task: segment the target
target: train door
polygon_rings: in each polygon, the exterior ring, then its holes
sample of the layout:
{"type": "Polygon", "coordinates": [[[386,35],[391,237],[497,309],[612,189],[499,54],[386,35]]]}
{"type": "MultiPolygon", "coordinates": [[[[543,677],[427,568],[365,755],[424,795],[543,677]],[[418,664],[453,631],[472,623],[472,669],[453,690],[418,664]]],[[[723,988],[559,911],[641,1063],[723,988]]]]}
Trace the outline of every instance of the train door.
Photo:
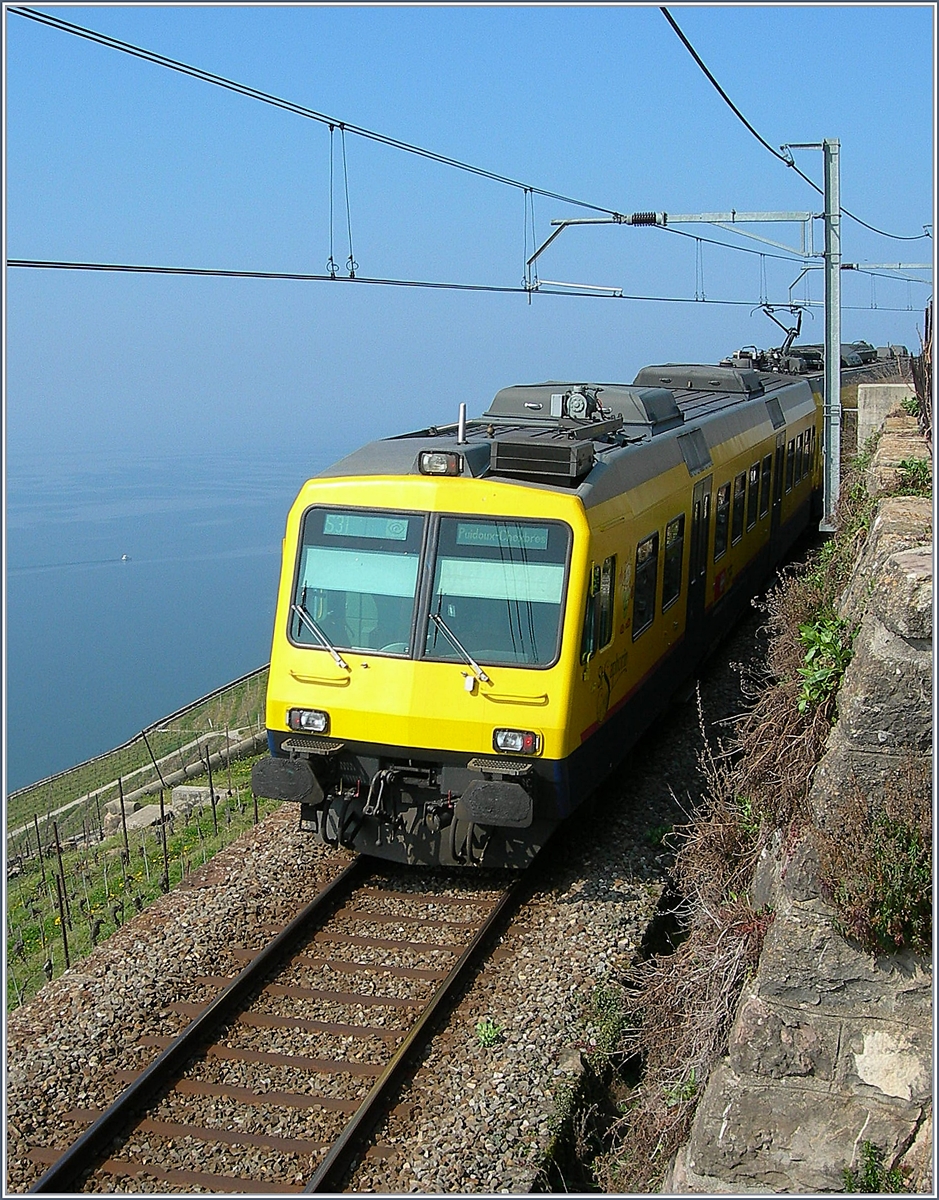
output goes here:
{"type": "Polygon", "coordinates": [[[705,603],[708,555],[712,475],[696,484],[693,492],[689,565],[687,619],[686,626],[688,634],[693,634],[703,618],[705,603]]]}
{"type": "Polygon", "coordinates": [[[780,527],[783,490],[783,479],[785,463],[786,439],[785,431],[777,434],[774,468],[772,498],[771,531],[771,543],[776,543],[780,527]]]}

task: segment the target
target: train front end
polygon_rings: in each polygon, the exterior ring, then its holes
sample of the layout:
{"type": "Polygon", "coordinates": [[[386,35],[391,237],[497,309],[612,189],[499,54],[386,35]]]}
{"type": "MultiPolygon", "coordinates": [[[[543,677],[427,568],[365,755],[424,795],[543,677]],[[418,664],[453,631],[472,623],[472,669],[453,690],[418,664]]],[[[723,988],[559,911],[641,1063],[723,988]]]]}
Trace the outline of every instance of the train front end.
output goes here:
{"type": "Polygon", "coordinates": [[[266,714],[270,755],[255,765],[252,783],[257,794],[299,803],[301,825],[324,842],[407,863],[523,868],[569,811],[566,766],[571,677],[579,662],[579,639],[563,634],[579,626],[584,600],[586,525],[582,507],[574,496],[474,477],[448,470],[456,456],[443,454],[405,475],[335,475],[306,483],[288,517],[275,623],[266,714]]]}

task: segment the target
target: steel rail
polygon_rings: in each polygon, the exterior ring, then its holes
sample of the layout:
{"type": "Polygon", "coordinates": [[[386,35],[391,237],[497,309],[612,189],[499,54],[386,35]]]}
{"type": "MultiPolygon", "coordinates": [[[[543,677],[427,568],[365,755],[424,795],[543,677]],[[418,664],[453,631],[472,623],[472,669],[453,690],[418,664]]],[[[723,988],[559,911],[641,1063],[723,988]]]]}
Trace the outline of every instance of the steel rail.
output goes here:
{"type": "Polygon", "coordinates": [[[304,1189],[304,1193],[338,1193],[346,1176],[358,1160],[360,1146],[387,1110],[389,1097],[403,1080],[414,1054],[425,1045],[433,1022],[455,1002],[474,969],[489,951],[491,943],[517,909],[523,893],[532,883],[530,872],[524,872],[509,886],[442,982],[359,1108],[336,1140],[304,1189]]]}
{"type": "Polygon", "coordinates": [[[326,917],[375,865],[366,857],[360,856],[318,894],[239,974],[112,1103],[95,1121],[29,1189],[29,1193],[55,1193],[74,1194],[75,1180],[108,1156],[114,1138],[121,1134],[135,1115],[177,1078],[187,1063],[218,1027],[243,1005],[247,996],[263,977],[286,957],[295,944],[308,932],[312,921],[326,917]]]}

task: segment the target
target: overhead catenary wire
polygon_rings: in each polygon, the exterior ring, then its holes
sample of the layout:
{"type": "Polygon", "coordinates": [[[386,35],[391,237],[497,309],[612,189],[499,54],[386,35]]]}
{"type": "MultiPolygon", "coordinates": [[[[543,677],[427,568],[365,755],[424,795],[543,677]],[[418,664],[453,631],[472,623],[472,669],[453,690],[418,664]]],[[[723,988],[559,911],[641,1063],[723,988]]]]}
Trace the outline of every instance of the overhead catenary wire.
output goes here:
{"type": "MultiPolygon", "coordinates": [[[[697,243],[704,243],[736,252],[759,256],[762,261],[768,258],[795,264],[802,264],[813,255],[782,254],[740,246],[716,238],[709,238],[670,226],[651,226],[659,231],[694,240],[697,243]]],[[[842,271],[849,270],[856,273],[872,273],[872,269],[867,267],[862,263],[842,264],[842,271]]],[[[896,274],[883,274],[883,278],[908,279],[931,287],[931,280],[896,274]]],[[[923,270],[929,269],[923,266],[923,270]]]]}
{"type": "MultiPolygon", "coordinates": [[[[807,175],[797,167],[791,155],[787,156],[776,149],[759,133],[734,103],[706,65],[696,50],[665,6],[660,6],[660,10],[703,73],[721,97],[756,140],[776,158],[790,168],[820,195],[824,194],[822,189],[807,175]]],[[[926,232],[916,235],[898,235],[875,227],[842,206],[840,212],[872,232],[894,240],[909,241],[920,240],[931,236],[926,232]]]]}
{"type": "Polygon", "coordinates": [[[574,206],[615,216],[621,215],[617,210],[544,189],[358,125],[345,122],[310,108],[216,74],[39,11],[11,6],[9,12],[166,68],[273,106],[325,125],[339,128],[350,133],[404,152],[514,188],[530,192],[574,206]]]}
{"type": "MultiPolygon", "coordinates": [[[[357,268],[352,245],[351,210],[345,138],[346,130],[356,135],[522,190],[534,237],[534,194],[540,195],[622,219],[618,211],[525,183],[362,127],[343,122],[316,111],[123,41],[36,10],[10,7],[10,12],[179,72],[328,125],[330,136],[330,197],[329,228],[330,236],[329,279],[338,278],[338,268],[333,251],[333,137],[336,126],[340,130],[349,252],[346,268],[354,279],[357,268]]],[[[794,167],[794,163],[771,147],[752,126],[725,93],[664,6],[662,11],[714,86],[753,135],[780,160],[794,167]]],[[[798,257],[771,254],[667,227],[667,231],[696,239],[699,257],[702,241],[742,253],[758,254],[795,263],[801,261],[798,257]]],[[[400,280],[394,281],[397,286],[428,286],[458,288],[462,290],[513,290],[530,293],[540,287],[535,273],[521,289],[493,288],[488,285],[460,285],[400,280]]],[[[795,169],[817,192],[822,191],[811,179],[795,169]]],[[[317,276],[292,275],[287,277],[313,279],[317,276]]],[[[841,210],[854,219],[861,221],[846,210],[841,210]]],[[[527,251],[527,219],[526,215],[526,255],[527,251]]]]}
{"type": "MultiPolygon", "coordinates": [[[[57,260],[8,259],[6,265],[10,268],[43,269],[183,276],[262,279],[304,282],[338,282],[361,285],[421,288],[486,293],[532,295],[533,288],[522,286],[458,283],[452,282],[290,272],[164,266],[160,265],[76,262],[57,260]]],[[[577,299],[617,299],[641,302],[676,304],[706,303],[727,306],[754,308],[754,300],[719,299],[628,294],[619,289],[604,288],[595,290],[583,289],[577,292],[557,290],[542,284],[535,292],[540,295],[561,296],[577,299]]],[[[881,311],[905,312],[907,308],[886,308],[880,305],[881,311]]],[[[849,310],[866,311],[868,306],[842,306],[849,310]]],[[[807,301],[807,305],[821,307],[821,302],[807,301]]],[[[780,307],[788,306],[789,301],[775,303],[780,307]]]]}
{"type": "MultiPolygon", "coordinates": [[[[867,268],[860,264],[852,264],[850,269],[853,273],[860,274],[865,274],[882,278],[903,281],[910,283],[917,283],[925,286],[932,287],[932,281],[928,279],[924,279],[897,273],[889,273],[882,271],[878,271],[867,268]]],[[[843,267],[843,270],[848,269],[843,267]]]]}
{"type": "MultiPolygon", "coordinates": [[[[9,12],[139,58],[316,121],[411,154],[509,186],[575,206],[620,217],[618,210],[538,187],[354,124],[344,122],[309,108],[132,44],[36,10],[10,6],[9,12]]],[[[726,93],[675,21],[666,7],[662,6],[661,11],[708,79],[738,118],[758,141],[778,159],[793,170],[820,195],[824,192],[812,179],[798,168],[792,158],[779,152],[756,130],[726,93]]],[[[928,233],[916,235],[897,235],[873,226],[843,206],[842,213],[871,231],[894,240],[911,241],[930,237],[928,233]]]]}

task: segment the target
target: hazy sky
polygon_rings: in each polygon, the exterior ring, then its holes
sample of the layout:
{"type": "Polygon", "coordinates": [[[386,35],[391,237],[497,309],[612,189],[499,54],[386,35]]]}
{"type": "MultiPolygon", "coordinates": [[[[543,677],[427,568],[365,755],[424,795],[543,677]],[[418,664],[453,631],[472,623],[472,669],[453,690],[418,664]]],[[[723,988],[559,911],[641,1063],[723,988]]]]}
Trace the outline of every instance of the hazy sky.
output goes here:
{"type": "MultiPolygon", "coordinates": [[[[617,287],[632,295],[687,298],[688,303],[399,288],[354,284],[7,269],[6,420],[11,452],[111,446],[160,449],[360,441],[428,421],[455,419],[460,400],[478,414],[501,385],[547,379],[629,381],[646,362],[716,360],[743,344],[776,345],[782,336],[755,306],[786,301],[802,263],[733,252],[653,229],[604,226],[566,230],[539,261],[541,278],[617,287]]],[[[656,6],[56,5],[40,10],[318,111],[534,186],[616,211],[821,210],[817,194],[754,139],[710,84],[656,6]]],[[[7,258],[323,273],[330,254],[330,134],[327,126],[26,19],[5,4],[7,258]]],[[[770,5],[674,6],[673,16],[738,107],[770,145],[840,138],[842,205],[884,231],[914,237],[932,220],[934,5],[770,5]]],[[[348,256],[346,180],[357,276],[519,287],[532,237],[545,240],[552,219],[592,213],[536,194],[532,232],[523,191],[347,134],[345,176],[339,130],[332,135],[334,186],[332,253],[344,275],[348,256]]],[[[853,273],[844,279],[844,338],[917,345],[927,286],[853,273]]],[[[932,262],[933,242],[891,240],[844,219],[843,259],[871,263],[932,262]]],[[[821,184],[821,153],[801,149],[798,166],[821,184]]],[[[822,341],[823,321],[819,310],[805,321],[803,340],[822,341]]],[[[796,245],[796,226],[756,231],[796,245]]],[[[813,270],[808,295],[822,299],[821,271],[813,270]]],[[[701,225],[700,236],[747,243],[701,225]]]]}

